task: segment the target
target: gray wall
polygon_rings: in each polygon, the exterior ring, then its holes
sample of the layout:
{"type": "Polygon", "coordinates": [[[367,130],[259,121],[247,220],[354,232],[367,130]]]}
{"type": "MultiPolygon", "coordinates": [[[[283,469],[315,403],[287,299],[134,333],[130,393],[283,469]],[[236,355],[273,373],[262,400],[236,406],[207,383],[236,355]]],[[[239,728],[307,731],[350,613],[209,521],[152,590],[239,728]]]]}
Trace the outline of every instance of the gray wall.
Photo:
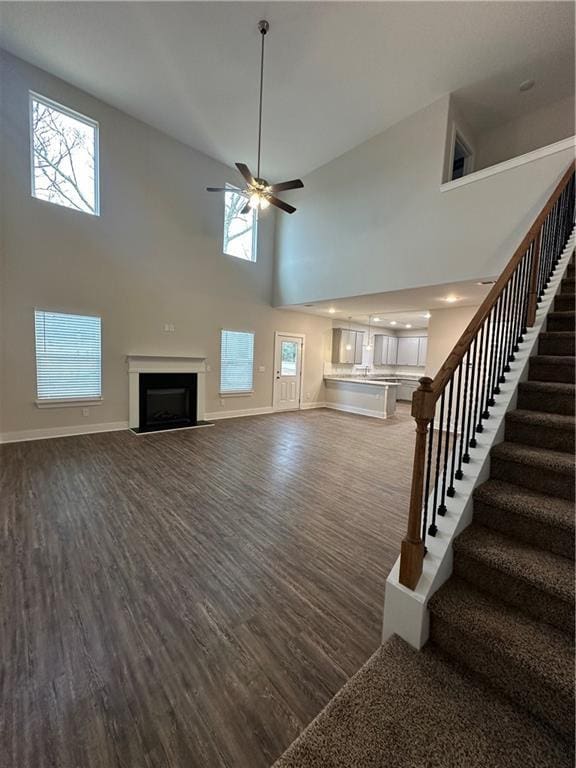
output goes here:
{"type": "Polygon", "coordinates": [[[554,143],[575,134],[575,102],[573,96],[559,100],[517,119],[498,126],[491,130],[478,134],[476,144],[475,171],[554,143]]]}
{"type": "Polygon", "coordinates": [[[1,154],[3,206],[1,228],[4,245],[2,327],[2,432],[126,421],[128,411],[126,353],[206,355],[212,369],[207,378],[207,412],[271,406],[274,331],[304,332],[307,336],[304,390],[310,401],[323,399],[322,369],[325,344],[330,335],[330,320],[272,309],[274,218],[272,211],[267,212],[260,225],[259,259],[255,265],[222,254],[223,199],[204,191],[205,186],[240,181],[234,171],[118,111],[42,71],[6,54],[2,59],[1,154]],[[101,217],[94,217],[34,199],[30,193],[30,166],[28,124],[28,89],[34,90],[100,121],[101,217]],[[91,407],[87,418],[76,407],[41,410],[35,407],[34,307],[101,315],[103,332],[103,405],[91,407]],[[228,398],[221,403],[218,393],[219,365],[219,334],[221,327],[256,331],[254,395],[228,398]],[[175,333],[163,332],[164,323],[174,323],[175,333]]]}
{"type": "Polygon", "coordinates": [[[280,219],[277,228],[275,300],[278,305],[337,299],[342,297],[491,277],[499,273],[528,229],[574,154],[568,150],[446,192],[440,189],[444,169],[450,98],[443,98],[305,177],[305,189],[298,192],[299,217],[280,219]]]}

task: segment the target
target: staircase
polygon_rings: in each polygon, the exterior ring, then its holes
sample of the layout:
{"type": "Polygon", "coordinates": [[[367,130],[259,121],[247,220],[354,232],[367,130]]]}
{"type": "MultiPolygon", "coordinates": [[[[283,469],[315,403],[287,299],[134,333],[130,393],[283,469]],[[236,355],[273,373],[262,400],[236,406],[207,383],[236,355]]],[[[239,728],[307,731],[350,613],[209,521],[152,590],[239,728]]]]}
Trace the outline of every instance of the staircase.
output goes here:
{"type": "Polygon", "coordinates": [[[491,450],[491,478],[475,490],[473,523],[455,540],[453,575],[430,600],[431,623],[429,644],[419,653],[395,636],[381,647],[280,759],[273,768],[460,768],[568,768],[574,765],[574,601],[575,361],[575,300],[573,255],[543,332],[539,334],[538,354],[530,359],[529,380],[519,384],[517,409],[506,414],[505,440],[491,450]]]}

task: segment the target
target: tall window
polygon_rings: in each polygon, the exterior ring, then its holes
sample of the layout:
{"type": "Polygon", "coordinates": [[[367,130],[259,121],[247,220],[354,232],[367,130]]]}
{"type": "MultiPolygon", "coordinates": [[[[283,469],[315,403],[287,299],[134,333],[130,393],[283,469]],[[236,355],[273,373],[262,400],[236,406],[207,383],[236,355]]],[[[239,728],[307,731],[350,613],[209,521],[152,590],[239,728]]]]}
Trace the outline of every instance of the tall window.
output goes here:
{"type": "Polygon", "coordinates": [[[36,198],[94,215],[99,215],[98,170],[98,123],[67,108],[31,92],[30,97],[31,153],[32,157],[32,195],[36,198]]]}
{"type": "Polygon", "coordinates": [[[220,393],[244,393],[253,391],[254,337],[254,333],[248,332],[221,330],[221,360],[220,393]]]}
{"type": "Polygon", "coordinates": [[[75,399],[97,399],[101,397],[101,322],[100,317],[58,313],[41,310],[35,310],[36,369],[37,367],[37,397],[39,401],[75,399]]]}
{"type": "Polygon", "coordinates": [[[247,213],[242,212],[247,203],[246,197],[237,193],[230,187],[230,191],[225,192],[224,232],[223,243],[223,250],[225,254],[233,256],[249,261],[255,262],[257,251],[257,209],[250,209],[247,213]]]}

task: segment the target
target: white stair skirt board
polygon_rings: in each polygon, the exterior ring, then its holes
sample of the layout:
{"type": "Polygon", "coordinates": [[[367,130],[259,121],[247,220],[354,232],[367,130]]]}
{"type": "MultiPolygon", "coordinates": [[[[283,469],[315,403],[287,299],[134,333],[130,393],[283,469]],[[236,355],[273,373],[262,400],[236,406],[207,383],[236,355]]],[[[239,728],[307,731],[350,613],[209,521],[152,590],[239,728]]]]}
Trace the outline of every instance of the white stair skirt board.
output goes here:
{"type": "Polygon", "coordinates": [[[0,433],[0,443],[9,443],[65,437],[115,431],[128,430],[128,421],[123,422],[113,422],[87,425],[37,429],[0,433]]]}
{"type": "MultiPolygon", "coordinates": [[[[424,559],[422,575],[414,592],[399,583],[399,557],[389,574],[386,584],[383,625],[383,642],[396,633],[418,650],[427,642],[429,631],[428,599],[448,580],[452,572],[452,541],[472,522],[473,506],[473,489],[488,479],[490,470],[490,452],[492,447],[504,440],[505,416],[507,412],[516,408],[518,383],[528,379],[529,357],[537,353],[538,337],[545,325],[548,313],[570,260],[575,241],[575,235],[573,231],[560,261],[538,308],[535,325],[528,330],[514,362],[510,364],[511,372],[506,375],[507,383],[499,385],[501,391],[496,400],[496,405],[490,409],[490,418],[484,422],[484,431],[476,435],[477,447],[470,451],[470,463],[464,465],[465,473],[464,479],[455,483],[456,496],[446,499],[448,510],[444,517],[438,516],[436,520],[438,531],[435,537],[426,536],[426,544],[428,551],[424,559]]],[[[406,521],[409,516],[406,508],[406,521]]]]}

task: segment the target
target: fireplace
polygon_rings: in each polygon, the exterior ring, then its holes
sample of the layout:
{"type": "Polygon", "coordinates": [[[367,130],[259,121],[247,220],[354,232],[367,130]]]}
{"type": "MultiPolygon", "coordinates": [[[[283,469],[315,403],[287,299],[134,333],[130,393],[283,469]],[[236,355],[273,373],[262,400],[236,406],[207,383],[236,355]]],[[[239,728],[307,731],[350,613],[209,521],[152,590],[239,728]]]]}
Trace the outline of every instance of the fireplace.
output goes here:
{"type": "Polygon", "coordinates": [[[140,373],[139,380],[139,432],[146,432],[195,426],[197,422],[197,400],[198,378],[197,373],[167,373],[140,373]]]}

